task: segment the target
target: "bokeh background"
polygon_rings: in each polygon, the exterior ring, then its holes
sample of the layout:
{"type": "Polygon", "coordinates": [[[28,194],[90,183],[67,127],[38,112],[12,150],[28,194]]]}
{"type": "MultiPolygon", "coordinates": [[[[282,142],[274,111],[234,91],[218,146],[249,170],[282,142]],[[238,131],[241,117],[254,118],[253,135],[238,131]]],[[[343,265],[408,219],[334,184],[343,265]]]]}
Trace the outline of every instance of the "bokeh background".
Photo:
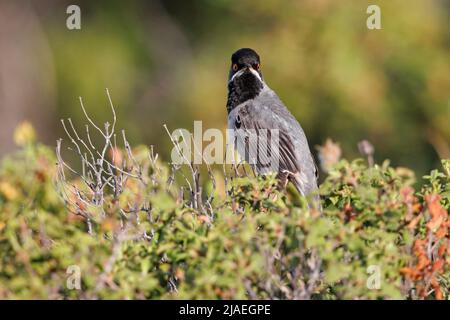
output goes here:
{"type": "Polygon", "coordinates": [[[105,88],[109,88],[118,114],[118,126],[127,130],[131,143],[153,144],[166,160],[172,147],[163,127],[193,129],[193,120],[202,120],[204,128],[214,127],[224,129],[226,125],[226,82],[231,52],[241,47],[252,47],[261,54],[263,74],[267,82],[279,95],[303,126],[312,146],[322,144],[328,136],[339,142],[345,156],[351,158],[357,156],[356,142],[367,138],[375,147],[375,159],[380,161],[388,157],[394,165],[407,166],[424,173],[439,165],[439,158],[450,158],[450,0],[407,0],[366,1],[362,0],[244,1],[213,0],[131,1],[48,1],[0,0],[0,156],[14,150],[13,129],[23,120],[30,120],[36,128],[40,139],[51,146],[64,135],[59,119],[70,117],[81,127],[85,122],[77,99],[81,95],[89,112],[96,121],[103,122],[111,119],[105,88]],[[66,7],[74,3],[81,7],[81,30],[67,30],[66,25],[66,7]],[[369,30],[366,26],[368,4],[379,4],[382,15],[382,30],[369,30]]]}

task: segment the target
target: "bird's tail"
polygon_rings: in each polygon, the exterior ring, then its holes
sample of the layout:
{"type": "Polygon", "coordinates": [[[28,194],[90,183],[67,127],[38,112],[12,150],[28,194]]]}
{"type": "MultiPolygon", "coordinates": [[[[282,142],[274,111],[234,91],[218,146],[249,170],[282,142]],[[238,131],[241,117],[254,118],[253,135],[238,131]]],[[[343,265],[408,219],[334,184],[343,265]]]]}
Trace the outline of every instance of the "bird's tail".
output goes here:
{"type": "Polygon", "coordinates": [[[298,192],[303,196],[307,198],[309,208],[314,208],[322,212],[322,208],[320,198],[319,190],[315,179],[311,181],[306,182],[302,180],[300,176],[294,176],[291,180],[298,192]]]}

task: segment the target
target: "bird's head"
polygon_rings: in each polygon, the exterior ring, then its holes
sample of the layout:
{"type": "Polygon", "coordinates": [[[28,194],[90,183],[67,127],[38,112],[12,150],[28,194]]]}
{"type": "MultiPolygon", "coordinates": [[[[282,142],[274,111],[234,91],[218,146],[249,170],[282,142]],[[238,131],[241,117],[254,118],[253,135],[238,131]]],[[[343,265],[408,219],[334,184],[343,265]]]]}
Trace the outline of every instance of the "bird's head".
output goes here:
{"type": "Polygon", "coordinates": [[[241,81],[250,82],[249,85],[253,82],[260,84],[262,84],[262,74],[260,68],[260,58],[258,54],[252,49],[248,48],[243,48],[238,50],[232,55],[231,60],[231,65],[229,75],[229,82],[239,79],[241,81]]]}

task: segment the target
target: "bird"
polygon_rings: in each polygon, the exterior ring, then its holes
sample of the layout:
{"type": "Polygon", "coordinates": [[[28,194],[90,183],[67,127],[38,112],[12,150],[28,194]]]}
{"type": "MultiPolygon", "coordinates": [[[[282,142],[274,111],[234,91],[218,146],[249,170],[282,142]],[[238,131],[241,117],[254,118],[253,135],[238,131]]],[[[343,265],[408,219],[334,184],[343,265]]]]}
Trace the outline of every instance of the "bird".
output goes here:
{"type": "Polygon", "coordinates": [[[287,108],[276,93],[266,84],[262,75],[260,58],[257,52],[250,48],[241,48],[232,54],[228,80],[228,95],[227,99],[228,129],[232,134],[234,147],[242,159],[251,164],[259,175],[265,175],[271,173],[275,173],[278,180],[278,188],[284,189],[290,181],[300,194],[308,198],[308,207],[312,204],[319,208],[318,182],[318,170],[312,154],[305,134],[300,124],[287,108]],[[277,138],[275,144],[270,140],[272,136],[277,138]]]}

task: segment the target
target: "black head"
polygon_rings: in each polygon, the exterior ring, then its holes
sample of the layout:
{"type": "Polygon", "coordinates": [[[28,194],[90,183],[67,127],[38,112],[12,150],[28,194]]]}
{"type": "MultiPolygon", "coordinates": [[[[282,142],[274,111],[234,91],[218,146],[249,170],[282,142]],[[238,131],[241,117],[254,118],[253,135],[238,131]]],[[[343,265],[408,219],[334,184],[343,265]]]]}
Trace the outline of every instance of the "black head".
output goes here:
{"type": "Polygon", "coordinates": [[[248,100],[253,99],[260,94],[263,89],[264,85],[260,68],[260,59],[258,54],[254,50],[247,48],[243,48],[234,53],[231,58],[231,66],[229,75],[227,108],[229,112],[238,105],[248,100]]]}
{"type": "Polygon", "coordinates": [[[238,50],[232,55],[231,60],[231,64],[229,76],[230,81],[234,75],[240,71],[246,70],[250,70],[252,69],[258,73],[262,80],[262,74],[260,70],[260,58],[258,54],[252,49],[248,48],[243,48],[238,50]]]}

